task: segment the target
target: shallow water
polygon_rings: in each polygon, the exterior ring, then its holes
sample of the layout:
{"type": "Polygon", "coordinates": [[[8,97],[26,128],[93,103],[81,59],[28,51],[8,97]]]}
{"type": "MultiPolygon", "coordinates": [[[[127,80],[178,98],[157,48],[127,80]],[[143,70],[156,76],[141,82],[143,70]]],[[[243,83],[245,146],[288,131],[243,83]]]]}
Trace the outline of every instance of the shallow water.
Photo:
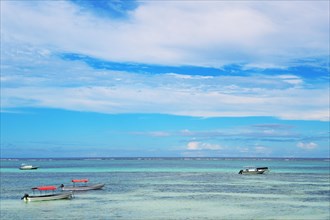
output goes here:
{"type": "Polygon", "coordinates": [[[190,159],[135,158],[127,159],[65,159],[1,160],[1,219],[56,219],[236,219],[329,219],[330,185],[329,160],[323,159],[314,160],[292,159],[288,160],[280,159],[226,159],[218,158],[190,159]],[[91,183],[106,183],[105,189],[80,193],[76,193],[72,200],[66,200],[26,203],[20,200],[24,193],[31,193],[30,188],[41,185],[70,185],[71,179],[88,178],[91,183]],[[263,166],[268,166],[271,171],[263,175],[237,175],[238,171],[244,166],[250,165],[263,166]],[[40,166],[39,170],[22,171],[17,168],[22,162],[40,166]]]}

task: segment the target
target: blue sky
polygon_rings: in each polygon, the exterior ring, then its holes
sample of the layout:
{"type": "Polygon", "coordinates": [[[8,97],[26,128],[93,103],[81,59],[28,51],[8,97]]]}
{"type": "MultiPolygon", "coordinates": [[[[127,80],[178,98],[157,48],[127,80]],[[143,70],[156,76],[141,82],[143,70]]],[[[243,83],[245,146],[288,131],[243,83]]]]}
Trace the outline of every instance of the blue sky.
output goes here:
{"type": "Polygon", "coordinates": [[[311,157],[329,157],[329,1],[93,1],[74,0],[70,1],[1,1],[1,157],[151,157],[311,157]]]}

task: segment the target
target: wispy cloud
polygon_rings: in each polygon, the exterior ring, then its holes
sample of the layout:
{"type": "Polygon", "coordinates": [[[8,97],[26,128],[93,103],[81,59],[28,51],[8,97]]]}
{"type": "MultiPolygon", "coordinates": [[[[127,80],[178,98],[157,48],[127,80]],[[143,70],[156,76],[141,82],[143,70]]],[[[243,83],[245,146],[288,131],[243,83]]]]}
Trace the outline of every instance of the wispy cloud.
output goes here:
{"type": "Polygon", "coordinates": [[[304,131],[299,131],[298,127],[295,127],[291,125],[283,124],[255,124],[257,125],[245,126],[230,126],[230,128],[225,128],[210,130],[195,130],[193,131],[188,129],[180,130],[172,130],[170,131],[166,130],[150,131],[140,132],[142,131],[129,132],[129,134],[136,135],[140,135],[152,137],[158,137],[162,140],[170,138],[177,138],[182,141],[180,142],[187,143],[186,149],[193,150],[201,150],[224,149],[224,147],[219,145],[221,143],[230,143],[231,148],[237,148],[243,152],[247,150],[255,152],[261,152],[263,148],[265,153],[269,151],[269,148],[266,143],[272,145],[276,144],[281,145],[285,145],[298,142],[297,146],[301,147],[301,148],[309,146],[309,143],[321,143],[328,140],[329,136],[327,132],[316,132],[312,133],[304,131]],[[239,147],[243,142],[245,146],[239,147]]]}
{"type": "Polygon", "coordinates": [[[248,76],[237,76],[221,75],[217,76],[183,75],[186,77],[176,77],[180,74],[168,73],[161,74],[141,73],[130,73],[123,71],[116,71],[105,69],[94,69],[81,62],[70,62],[51,55],[43,55],[30,62],[26,56],[7,56],[4,62],[9,66],[4,66],[1,77],[3,102],[1,108],[34,106],[90,111],[108,113],[157,113],[208,117],[221,116],[274,116],[287,119],[328,120],[328,89],[326,79],[311,87],[306,79],[297,76],[291,77],[288,83],[288,76],[278,75],[261,75],[252,73],[248,76]],[[38,63],[43,64],[39,69],[38,63]],[[15,62],[19,61],[14,65],[9,65],[15,62]]]}
{"type": "Polygon", "coordinates": [[[216,144],[205,143],[194,141],[192,141],[187,144],[187,148],[185,149],[190,150],[220,150],[223,148],[220,145],[216,144]]]}
{"type": "Polygon", "coordinates": [[[142,135],[154,137],[166,137],[171,136],[171,133],[170,132],[160,131],[149,131],[147,132],[130,132],[130,134],[137,135],[142,135]]]}
{"type": "Polygon", "coordinates": [[[329,121],[329,97],[327,57],[329,45],[328,20],[328,2],[303,2],[299,4],[288,2],[231,2],[217,1],[204,2],[156,1],[136,2],[129,6],[112,4],[100,9],[99,5],[93,5],[91,10],[79,1],[32,1],[28,2],[14,1],[1,1],[1,12],[2,59],[1,68],[1,109],[21,107],[42,107],[108,113],[155,113],[206,117],[249,116],[272,116],[284,119],[314,120],[329,121]],[[105,10],[109,13],[120,13],[115,16],[96,16],[98,10],[105,10]]]}
{"type": "Polygon", "coordinates": [[[208,91],[201,92],[193,89],[186,91],[176,87],[173,91],[169,88],[149,88],[145,87],[133,88],[124,86],[108,87],[78,87],[72,88],[50,87],[36,87],[2,88],[3,99],[2,108],[19,107],[40,107],[61,108],[71,110],[79,110],[109,113],[127,113],[131,112],[140,113],[155,113],[196,116],[209,117],[232,116],[274,116],[285,119],[328,120],[328,107],[325,102],[327,99],[327,94],[322,90],[316,90],[309,92],[303,90],[299,96],[296,92],[287,91],[289,92],[278,91],[278,94],[266,91],[262,94],[264,97],[240,95],[231,95],[208,91]]]}
{"type": "MultiPolygon", "coordinates": [[[[71,51],[106,59],[116,61],[178,65],[197,65],[220,66],[230,63],[245,63],[256,66],[286,66],[295,60],[305,58],[327,56],[328,52],[329,25],[328,10],[329,2],[325,1],[312,2],[306,1],[298,3],[292,2],[237,2],[211,1],[207,2],[151,1],[144,2],[128,9],[128,17],[123,20],[106,17],[94,16],[98,7],[84,7],[65,1],[30,2],[2,1],[2,30],[6,32],[5,41],[20,41],[57,48],[63,51],[71,51]]],[[[113,7],[108,7],[108,12],[115,11],[113,7]]]]}
{"type": "Polygon", "coordinates": [[[305,150],[312,150],[318,147],[318,145],[316,143],[312,142],[298,142],[297,144],[297,148],[298,147],[305,150]]]}

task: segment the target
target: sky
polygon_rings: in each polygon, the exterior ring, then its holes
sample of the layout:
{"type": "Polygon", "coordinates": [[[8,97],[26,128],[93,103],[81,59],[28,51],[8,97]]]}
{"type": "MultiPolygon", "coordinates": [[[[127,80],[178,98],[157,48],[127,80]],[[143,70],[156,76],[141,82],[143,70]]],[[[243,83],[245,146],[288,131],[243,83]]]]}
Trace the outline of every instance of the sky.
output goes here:
{"type": "Polygon", "coordinates": [[[329,37],[330,4],[328,0],[298,1],[141,1],[105,0],[95,1],[74,0],[62,1],[45,1],[1,0],[1,158],[102,157],[286,157],[329,158],[330,114],[329,37]]]}

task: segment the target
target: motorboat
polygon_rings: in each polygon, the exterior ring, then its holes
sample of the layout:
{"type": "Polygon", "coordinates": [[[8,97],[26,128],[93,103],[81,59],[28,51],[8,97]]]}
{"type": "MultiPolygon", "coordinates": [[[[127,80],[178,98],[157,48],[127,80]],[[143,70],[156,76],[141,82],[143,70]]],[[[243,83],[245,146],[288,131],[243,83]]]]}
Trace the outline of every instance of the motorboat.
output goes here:
{"type": "Polygon", "coordinates": [[[63,191],[83,191],[94,190],[98,190],[103,188],[105,184],[101,183],[99,184],[87,185],[87,181],[88,182],[90,181],[87,179],[74,179],[71,181],[73,184],[73,186],[64,186],[62,183],[60,187],[63,191]]]}
{"type": "Polygon", "coordinates": [[[25,164],[21,164],[20,168],[18,169],[23,170],[34,170],[39,168],[36,166],[29,165],[25,164]]]}
{"type": "Polygon", "coordinates": [[[268,172],[269,171],[268,167],[258,167],[256,168],[259,172],[260,171],[268,172]]]}
{"type": "Polygon", "coordinates": [[[240,170],[238,174],[262,174],[268,171],[269,171],[268,167],[244,167],[244,169],[240,170]]]}
{"type": "Polygon", "coordinates": [[[58,189],[54,186],[40,186],[32,188],[33,192],[33,195],[25,194],[24,195],[21,199],[27,202],[34,201],[46,201],[55,200],[66,199],[70,199],[73,197],[73,193],[71,192],[63,192],[55,193],[55,190],[58,189]],[[35,195],[35,190],[38,190],[40,193],[40,195],[35,195]],[[42,194],[42,192],[46,192],[48,191],[52,191],[52,193],[48,193],[42,194]]]}

